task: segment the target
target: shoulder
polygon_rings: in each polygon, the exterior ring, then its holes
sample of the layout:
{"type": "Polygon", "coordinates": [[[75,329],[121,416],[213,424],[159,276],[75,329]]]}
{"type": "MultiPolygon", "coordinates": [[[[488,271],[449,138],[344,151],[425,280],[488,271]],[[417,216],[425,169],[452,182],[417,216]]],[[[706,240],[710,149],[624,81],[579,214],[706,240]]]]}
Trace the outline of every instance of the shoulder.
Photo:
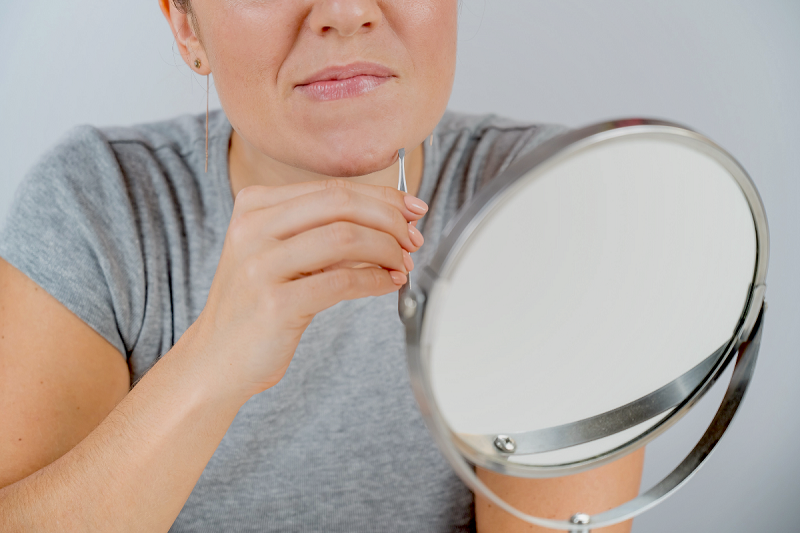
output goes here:
{"type": "Polygon", "coordinates": [[[477,190],[501,173],[520,156],[534,149],[547,140],[569,130],[559,125],[518,121],[492,114],[478,115],[447,111],[434,132],[435,145],[431,151],[432,157],[428,160],[438,174],[438,182],[441,189],[457,195],[459,206],[472,197],[477,190]]]}
{"type": "MultiPolygon", "coordinates": [[[[162,121],[123,127],[109,127],[96,130],[117,151],[143,149],[155,154],[163,152],[170,152],[188,157],[196,153],[205,152],[205,115],[186,115],[162,121]]],[[[230,125],[222,112],[218,110],[210,114],[209,125],[209,136],[215,138],[220,135],[230,134],[230,125]]]]}
{"type": "MultiPolygon", "coordinates": [[[[194,167],[204,158],[205,146],[205,115],[187,115],[164,121],[121,127],[106,127],[102,128],[86,125],[75,127],[41,158],[33,173],[58,174],[69,174],[74,171],[114,171],[136,159],[173,160],[177,157],[184,160],[186,166],[194,167]]],[[[230,125],[222,111],[212,113],[209,126],[211,139],[215,140],[222,136],[230,137],[230,125]]]]}
{"type": "MultiPolygon", "coordinates": [[[[85,125],[74,128],[41,157],[22,182],[17,192],[17,201],[36,203],[46,198],[46,203],[54,207],[65,208],[67,202],[70,210],[90,210],[100,216],[109,215],[118,216],[120,208],[138,210],[152,207],[151,197],[163,191],[171,191],[194,199],[201,190],[217,191],[215,175],[204,173],[205,153],[205,115],[180,117],[166,121],[123,127],[109,127],[101,128],[85,125]]],[[[221,111],[211,115],[210,130],[214,142],[226,135],[225,146],[230,135],[230,125],[221,111]]]]}
{"type": "Polygon", "coordinates": [[[525,122],[498,116],[493,114],[479,115],[460,113],[448,111],[437,126],[435,134],[439,143],[439,153],[445,159],[449,159],[452,167],[454,159],[458,160],[465,171],[479,172],[481,176],[474,176],[477,180],[475,185],[480,186],[500,173],[521,155],[532,150],[545,141],[568,130],[566,127],[553,124],[525,122]]]}
{"type": "Polygon", "coordinates": [[[425,143],[425,173],[419,195],[432,208],[423,220],[428,253],[434,253],[439,237],[445,232],[447,225],[464,205],[469,202],[480,189],[500,174],[519,157],[532,150],[547,140],[568,130],[564,126],[517,121],[491,114],[483,115],[469,114],[447,111],[433,133],[432,144],[425,143]]]}
{"type": "Polygon", "coordinates": [[[519,139],[549,138],[568,130],[564,126],[553,124],[521,121],[492,114],[468,114],[448,110],[441,119],[435,133],[443,139],[450,138],[472,139],[474,141],[480,141],[489,137],[494,138],[519,139]]]}
{"type": "MultiPolygon", "coordinates": [[[[174,248],[179,253],[205,238],[202,229],[206,218],[212,218],[208,225],[215,228],[225,215],[224,193],[230,196],[229,188],[223,184],[219,169],[227,166],[218,155],[215,168],[204,173],[205,145],[205,115],[121,128],[101,128],[82,126],[73,129],[42,157],[22,181],[0,232],[0,255],[61,302],[124,353],[128,353],[138,340],[147,296],[164,271],[153,266],[169,263],[174,248]]],[[[218,136],[225,135],[227,119],[217,113],[211,125],[218,136]]]]}
{"type": "MultiPolygon", "coordinates": [[[[163,121],[126,126],[97,127],[89,125],[77,126],[67,133],[47,155],[58,155],[70,153],[80,153],[108,148],[123,150],[128,146],[140,146],[152,152],[157,152],[164,149],[182,153],[189,153],[198,148],[196,144],[204,140],[204,119],[200,116],[186,115],[163,121]]],[[[217,123],[220,117],[215,117],[217,123]]]]}

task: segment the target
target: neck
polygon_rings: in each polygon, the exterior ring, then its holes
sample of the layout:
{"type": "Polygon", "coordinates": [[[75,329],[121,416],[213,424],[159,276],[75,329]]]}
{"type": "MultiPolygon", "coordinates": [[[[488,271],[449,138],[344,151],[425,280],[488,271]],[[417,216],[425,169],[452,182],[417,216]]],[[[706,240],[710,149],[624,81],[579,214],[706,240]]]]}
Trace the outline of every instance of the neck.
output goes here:
{"type": "MultiPolygon", "coordinates": [[[[234,131],[232,132],[229,153],[229,172],[232,192],[235,198],[241,189],[253,185],[276,186],[304,182],[331,179],[331,177],[297,168],[280,162],[261,153],[234,131]]],[[[412,150],[407,150],[405,160],[408,192],[414,196],[418,193],[423,173],[424,163],[422,143],[412,150]]],[[[387,168],[367,175],[346,178],[354,182],[397,188],[399,169],[399,161],[387,168]]]]}

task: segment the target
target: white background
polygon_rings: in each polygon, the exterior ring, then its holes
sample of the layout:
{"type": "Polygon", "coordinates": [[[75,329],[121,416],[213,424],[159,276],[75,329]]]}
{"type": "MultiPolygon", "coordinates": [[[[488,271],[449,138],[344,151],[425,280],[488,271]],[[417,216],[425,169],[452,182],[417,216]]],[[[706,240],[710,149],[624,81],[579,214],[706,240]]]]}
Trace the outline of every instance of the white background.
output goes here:
{"type": "MultiPolygon", "coordinates": [[[[683,123],[710,136],[740,160],[759,188],[769,218],[772,248],[767,296],[770,306],[755,380],[737,420],[708,463],[678,495],[636,521],[635,532],[707,531],[711,532],[800,531],[800,518],[793,514],[800,500],[800,236],[800,3],[796,0],[550,0],[463,0],[457,78],[450,107],[462,111],[493,112],[517,118],[579,126],[604,119],[626,116],[660,117],[683,123]]],[[[43,0],[38,2],[0,1],[0,218],[4,218],[17,184],[36,158],[73,125],[85,123],[100,125],[135,123],[205,110],[205,84],[182,65],[155,1],[111,2],[104,0],[43,0]]],[[[673,464],[714,408],[705,405],[649,450],[644,482],[653,482],[673,464]]]]}

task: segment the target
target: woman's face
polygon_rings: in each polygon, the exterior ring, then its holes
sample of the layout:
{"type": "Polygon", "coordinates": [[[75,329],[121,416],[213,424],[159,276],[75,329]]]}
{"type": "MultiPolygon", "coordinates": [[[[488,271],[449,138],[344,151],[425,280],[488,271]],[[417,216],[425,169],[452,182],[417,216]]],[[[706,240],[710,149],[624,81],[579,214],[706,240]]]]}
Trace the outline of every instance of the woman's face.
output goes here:
{"type": "Polygon", "coordinates": [[[366,174],[391,166],[400,147],[414,148],[429,135],[442,116],[449,98],[455,70],[458,0],[192,0],[192,7],[202,48],[196,56],[207,59],[225,113],[238,133],[263,154],[295,167],[330,176],[353,176],[366,174]]]}

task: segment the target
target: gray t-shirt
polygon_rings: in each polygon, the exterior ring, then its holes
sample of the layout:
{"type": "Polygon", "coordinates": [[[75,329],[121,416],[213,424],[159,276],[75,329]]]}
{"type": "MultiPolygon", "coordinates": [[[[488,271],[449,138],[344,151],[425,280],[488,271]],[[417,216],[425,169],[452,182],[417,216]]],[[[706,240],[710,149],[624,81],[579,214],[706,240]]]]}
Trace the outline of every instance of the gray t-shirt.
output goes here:
{"type": "MultiPolygon", "coordinates": [[[[303,336],[287,374],[278,385],[252,398],[243,406],[202,475],[171,530],[175,532],[226,531],[312,531],[329,532],[410,531],[441,532],[474,530],[472,495],[453,474],[425,428],[412,395],[406,369],[403,327],[397,316],[397,295],[343,302],[316,316],[303,336]]],[[[22,183],[0,237],[0,255],[46,290],[116,347],[128,362],[132,383],[139,379],[179,338],[204,308],[234,204],[228,177],[228,150],[231,127],[222,111],[211,115],[208,174],[204,172],[205,116],[187,116],[160,123],[123,128],[78,127],[43,157],[22,183]]],[[[447,112],[434,132],[432,145],[424,144],[424,173],[419,196],[430,205],[430,212],[419,222],[427,243],[413,256],[418,269],[429,261],[450,218],[481,186],[504,170],[516,157],[563,130],[557,127],[522,124],[491,116],[472,116],[447,112]]]]}

